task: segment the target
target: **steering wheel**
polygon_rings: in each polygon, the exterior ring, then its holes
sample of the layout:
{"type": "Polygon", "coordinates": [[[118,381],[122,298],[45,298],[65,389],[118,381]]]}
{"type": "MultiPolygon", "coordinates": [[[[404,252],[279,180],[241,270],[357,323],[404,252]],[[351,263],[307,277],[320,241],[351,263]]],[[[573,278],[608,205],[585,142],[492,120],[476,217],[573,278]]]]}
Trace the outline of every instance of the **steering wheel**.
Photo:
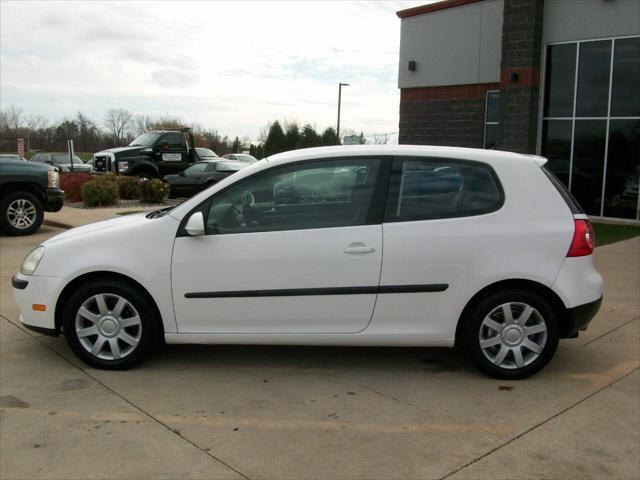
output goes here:
{"type": "Polygon", "coordinates": [[[242,201],[242,205],[250,207],[254,205],[255,203],[255,198],[252,192],[247,190],[243,192],[241,197],[242,201]]]}

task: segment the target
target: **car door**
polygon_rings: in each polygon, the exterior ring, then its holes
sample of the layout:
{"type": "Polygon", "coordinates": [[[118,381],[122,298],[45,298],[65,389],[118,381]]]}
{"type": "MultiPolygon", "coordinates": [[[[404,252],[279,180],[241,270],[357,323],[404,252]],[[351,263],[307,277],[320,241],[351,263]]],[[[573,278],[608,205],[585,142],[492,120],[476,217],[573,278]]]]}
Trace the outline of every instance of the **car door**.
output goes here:
{"type": "Polygon", "coordinates": [[[188,158],[184,135],[179,132],[168,132],[163,134],[159,142],[160,150],[160,155],[161,171],[165,174],[177,173],[185,169],[188,165],[188,158]]]}
{"type": "Polygon", "coordinates": [[[383,226],[384,234],[384,257],[381,275],[381,285],[403,285],[405,290],[381,294],[377,300],[371,328],[391,329],[424,338],[425,342],[435,345],[450,345],[455,333],[457,321],[466,302],[479,290],[486,285],[482,279],[490,278],[493,272],[504,260],[500,258],[500,252],[509,251],[510,236],[503,233],[511,228],[504,224],[504,216],[491,214],[503,206],[504,194],[494,170],[484,163],[445,158],[411,157],[396,157],[394,161],[383,226]]]}
{"type": "Polygon", "coordinates": [[[172,260],[172,285],[179,333],[238,333],[271,334],[354,333],[364,330],[370,321],[375,303],[382,259],[382,208],[380,201],[386,182],[382,159],[348,158],[297,163],[269,169],[242,180],[213,196],[201,209],[205,218],[206,234],[197,238],[179,234],[175,241],[172,260]]]}

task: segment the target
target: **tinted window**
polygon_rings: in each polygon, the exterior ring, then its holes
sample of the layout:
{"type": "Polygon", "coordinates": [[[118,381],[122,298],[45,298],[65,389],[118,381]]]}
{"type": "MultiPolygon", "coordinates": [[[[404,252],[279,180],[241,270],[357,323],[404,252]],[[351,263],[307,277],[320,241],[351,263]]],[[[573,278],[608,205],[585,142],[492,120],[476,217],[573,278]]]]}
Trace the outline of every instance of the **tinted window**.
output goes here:
{"type": "Polygon", "coordinates": [[[497,210],[503,204],[503,193],[493,170],[487,165],[475,162],[440,159],[395,159],[389,198],[385,216],[386,221],[420,220],[477,215],[497,210]]]}
{"type": "Polygon", "coordinates": [[[199,174],[204,172],[208,165],[205,161],[201,163],[197,163],[184,170],[184,174],[187,176],[191,176],[199,174]]]}
{"type": "Polygon", "coordinates": [[[152,146],[159,137],[161,133],[149,132],[141,135],[129,144],[129,146],[152,146]]]}
{"type": "Polygon", "coordinates": [[[215,171],[222,172],[233,172],[238,171],[242,169],[244,165],[240,164],[236,162],[216,162],[215,165],[215,171]]]}
{"type": "Polygon", "coordinates": [[[182,134],[177,132],[173,132],[171,133],[165,133],[162,138],[162,141],[167,143],[172,146],[183,146],[184,144],[184,138],[182,134]]]}
{"type": "Polygon", "coordinates": [[[544,106],[544,116],[549,117],[567,117],[573,115],[573,105],[575,74],[576,44],[563,44],[549,46],[547,51],[545,83],[546,92],[544,106]]]}
{"type": "Polygon", "coordinates": [[[321,228],[360,225],[367,224],[372,197],[378,174],[380,161],[371,159],[351,159],[347,160],[307,162],[266,171],[235,185],[215,196],[207,209],[206,230],[208,234],[217,234],[321,228]]]}
{"type": "Polygon", "coordinates": [[[577,95],[576,102],[576,116],[580,117],[601,116],[607,116],[611,54],[611,40],[604,41],[584,42],[580,45],[577,95]]]}
{"type": "Polygon", "coordinates": [[[640,83],[640,37],[635,38],[617,39],[615,43],[612,88],[611,111],[611,116],[640,116],[640,94],[638,90],[640,83]]]}
{"type": "Polygon", "coordinates": [[[576,120],[574,138],[574,154],[571,175],[571,191],[588,215],[600,215],[600,210],[602,191],[603,172],[606,132],[606,120],[576,120]]]}
{"type": "Polygon", "coordinates": [[[607,167],[604,204],[604,216],[609,216],[632,219],[637,219],[639,214],[638,200],[640,173],[640,119],[611,120],[608,148],[607,167]]]}
{"type": "Polygon", "coordinates": [[[570,165],[571,153],[572,120],[545,120],[543,123],[541,147],[541,154],[549,160],[546,166],[553,173],[567,186],[569,186],[570,165]]]}

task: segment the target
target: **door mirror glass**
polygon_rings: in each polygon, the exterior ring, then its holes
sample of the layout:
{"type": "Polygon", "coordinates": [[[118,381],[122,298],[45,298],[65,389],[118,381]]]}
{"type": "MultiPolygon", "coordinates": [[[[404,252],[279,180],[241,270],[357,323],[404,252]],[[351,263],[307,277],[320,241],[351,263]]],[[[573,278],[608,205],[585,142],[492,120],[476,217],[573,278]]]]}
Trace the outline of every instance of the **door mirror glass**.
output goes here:
{"type": "Polygon", "coordinates": [[[185,230],[189,236],[202,236],[205,232],[203,213],[199,211],[192,214],[189,218],[185,226],[185,230]]]}

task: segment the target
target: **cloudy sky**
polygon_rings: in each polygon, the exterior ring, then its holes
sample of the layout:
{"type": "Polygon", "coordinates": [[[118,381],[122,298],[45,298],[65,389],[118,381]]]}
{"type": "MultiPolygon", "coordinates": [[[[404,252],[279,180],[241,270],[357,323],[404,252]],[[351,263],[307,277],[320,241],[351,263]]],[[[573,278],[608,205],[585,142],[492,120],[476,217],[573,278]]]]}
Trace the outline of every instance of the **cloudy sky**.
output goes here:
{"type": "Polygon", "coordinates": [[[352,84],[343,90],[342,127],[370,133],[397,132],[399,100],[397,73],[400,27],[395,11],[431,1],[345,1],[125,2],[23,2],[2,0],[0,4],[0,100],[3,109],[10,105],[21,106],[26,114],[42,114],[54,121],[81,111],[99,122],[109,108],[126,108],[134,113],[153,116],[170,114],[232,136],[257,138],[260,129],[270,120],[285,119],[314,123],[318,129],[335,126],[338,81],[352,84]]]}

